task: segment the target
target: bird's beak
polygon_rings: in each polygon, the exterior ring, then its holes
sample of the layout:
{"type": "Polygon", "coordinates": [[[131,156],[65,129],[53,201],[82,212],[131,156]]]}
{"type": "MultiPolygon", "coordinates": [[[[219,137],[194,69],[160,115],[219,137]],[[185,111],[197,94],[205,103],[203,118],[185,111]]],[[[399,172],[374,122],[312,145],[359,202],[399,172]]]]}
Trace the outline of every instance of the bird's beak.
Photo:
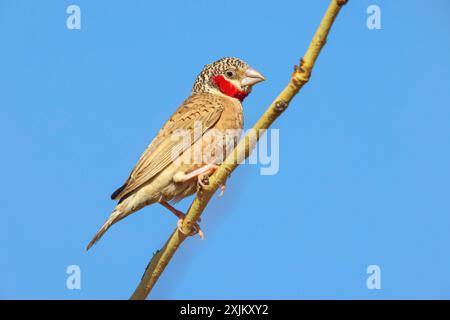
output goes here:
{"type": "Polygon", "coordinates": [[[255,84],[265,80],[265,78],[262,74],[255,70],[251,68],[248,68],[245,72],[245,78],[241,81],[241,85],[244,86],[251,86],[255,84]]]}

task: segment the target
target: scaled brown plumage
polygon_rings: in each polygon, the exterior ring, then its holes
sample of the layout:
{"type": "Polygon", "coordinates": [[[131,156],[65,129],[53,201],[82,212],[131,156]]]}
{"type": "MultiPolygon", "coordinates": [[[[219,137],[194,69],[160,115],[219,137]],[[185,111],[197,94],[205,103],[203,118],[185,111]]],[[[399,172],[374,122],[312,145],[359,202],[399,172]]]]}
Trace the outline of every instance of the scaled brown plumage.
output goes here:
{"type": "Polygon", "coordinates": [[[171,206],[168,201],[175,202],[194,193],[203,177],[211,174],[233,148],[243,127],[243,115],[241,102],[250,92],[253,85],[264,80],[264,77],[241,60],[236,58],[223,58],[211,64],[206,65],[195,81],[191,96],[183,102],[162,128],[144,152],[123,186],[116,190],[111,197],[119,202],[110,216],[88,245],[87,249],[97,242],[110,226],[147,205],[159,202],[171,211],[182,220],[183,214],[171,206]],[[181,134],[182,139],[173,139],[181,134]]]}

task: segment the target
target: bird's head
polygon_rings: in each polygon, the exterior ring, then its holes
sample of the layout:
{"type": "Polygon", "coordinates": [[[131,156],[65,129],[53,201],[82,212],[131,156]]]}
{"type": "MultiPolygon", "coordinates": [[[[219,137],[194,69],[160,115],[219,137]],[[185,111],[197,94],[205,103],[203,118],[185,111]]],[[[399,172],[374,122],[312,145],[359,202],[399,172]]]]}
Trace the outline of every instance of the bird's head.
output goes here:
{"type": "Polygon", "coordinates": [[[266,79],[257,71],[248,66],[245,62],[237,58],[232,58],[226,57],[205,66],[202,71],[198,76],[193,87],[192,93],[210,92],[223,94],[237,99],[243,101],[247,95],[251,92],[252,86],[266,79]]]}

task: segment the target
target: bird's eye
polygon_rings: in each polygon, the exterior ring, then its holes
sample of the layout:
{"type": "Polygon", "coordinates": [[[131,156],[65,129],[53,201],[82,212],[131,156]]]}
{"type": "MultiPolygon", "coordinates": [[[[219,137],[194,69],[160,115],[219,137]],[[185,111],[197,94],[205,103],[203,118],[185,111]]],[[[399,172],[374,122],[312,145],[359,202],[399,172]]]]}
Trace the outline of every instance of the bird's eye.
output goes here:
{"type": "Polygon", "coordinates": [[[228,78],[233,78],[235,74],[236,73],[232,70],[227,70],[225,74],[228,78]]]}

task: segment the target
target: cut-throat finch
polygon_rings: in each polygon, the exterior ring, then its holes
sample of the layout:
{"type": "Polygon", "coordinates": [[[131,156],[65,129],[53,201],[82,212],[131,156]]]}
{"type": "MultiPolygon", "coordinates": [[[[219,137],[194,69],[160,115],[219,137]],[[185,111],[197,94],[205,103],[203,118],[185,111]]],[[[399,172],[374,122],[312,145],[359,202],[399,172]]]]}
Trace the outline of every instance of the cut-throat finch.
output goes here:
{"type": "MultiPolygon", "coordinates": [[[[240,59],[234,58],[222,58],[216,62],[206,65],[196,79],[191,94],[172,115],[143,153],[125,183],[112,194],[111,199],[119,201],[112,213],[87,246],[87,250],[94,245],[113,224],[148,205],[158,202],[178,217],[178,229],[182,232],[181,225],[184,214],[168,203],[173,203],[193,194],[206,183],[208,178],[232,151],[241,133],[243,126],[243,117],[242,102],[251,91],[253,85],[265,80],[263,76],[240,59]]],[[[197,223],[194,232],[204,236],[197,223]]]]}

